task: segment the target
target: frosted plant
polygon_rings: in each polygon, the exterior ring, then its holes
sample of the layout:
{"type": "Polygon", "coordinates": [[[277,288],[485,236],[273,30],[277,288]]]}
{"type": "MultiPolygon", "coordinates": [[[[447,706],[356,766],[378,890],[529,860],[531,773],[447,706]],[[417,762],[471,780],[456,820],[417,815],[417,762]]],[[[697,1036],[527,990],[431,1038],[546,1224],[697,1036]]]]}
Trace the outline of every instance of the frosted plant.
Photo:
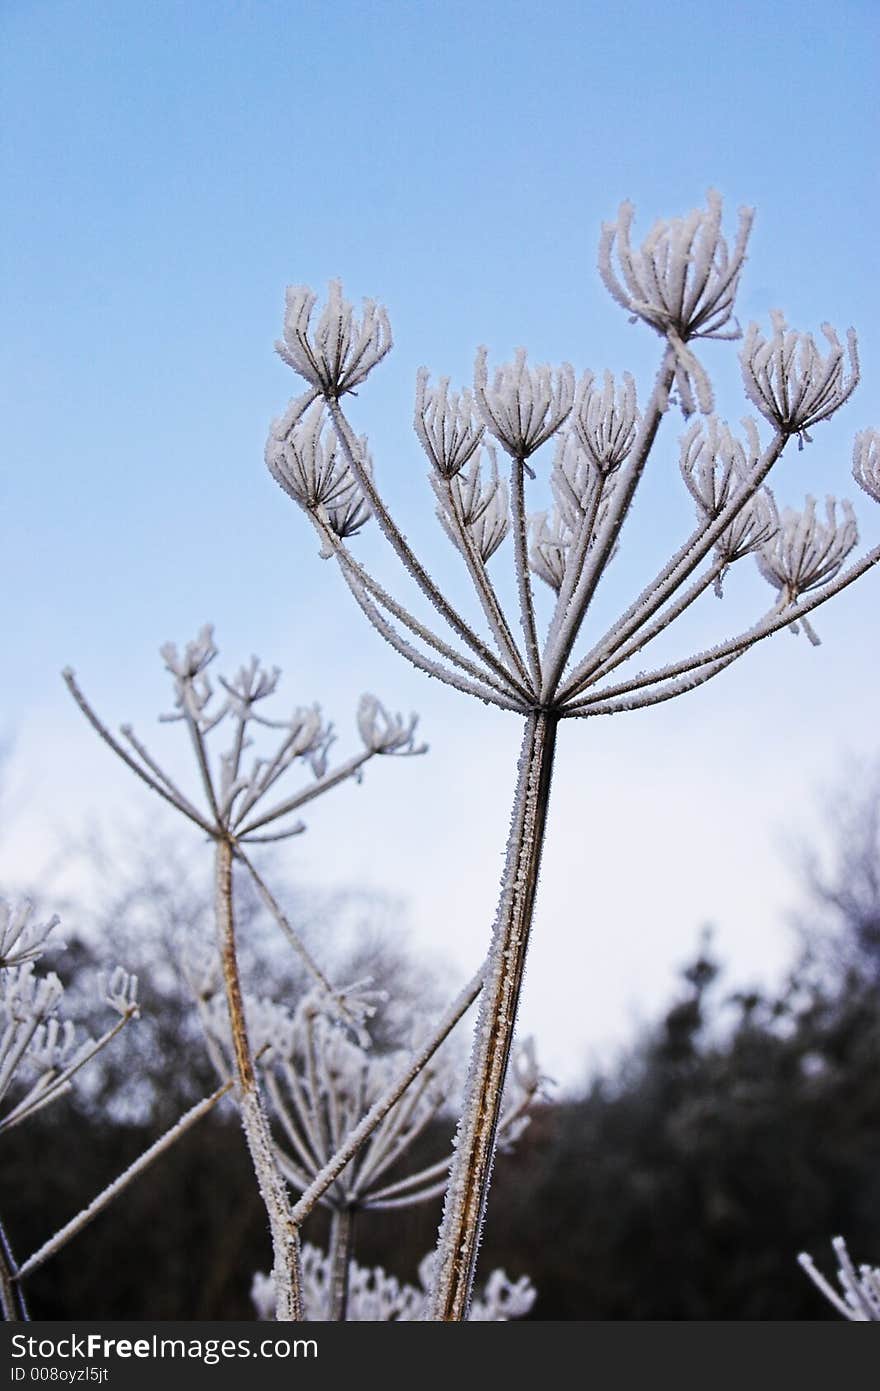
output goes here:
{"type": "Polygon", "coordinates": [[[849,1254],[844,1238],[837,1237],[831,1242],[839,1263],[837,1274],[842,1293],[838,1292],[816,1267],[812,1257],[806,1253],[801,1253],[798,1258],[800,1264],[823,1295],[842,1316],[851,1321],[880,1321],[880,1267],[874,1267],[864,1264],[856,1268],[849,1254]]]}
{"type": "MultiPolygon", "coordinates": [[[[808,497],[802,513],[788,509],[783,513],[777,533],[759,549],[757,556],[758,567],[766,580],[778,590],[780,609],[795,603],[800,595],[824,585],[838,573],[847,557],[858,543],[858,530],[852,507],[847,501],[842,502],[842,519],[837,519],[835,499],[826,499],[826,519],[824,523],[816,517],[814,499],[808,497]]],[[[805,616],[801,621],[805,632],[812,643],[818,646],[819,640],[805,616]]],[[[791,627],[797,633],[797,623],[791,627]]]]}
{"type": "MultiPolygon", "coordinates": [[[[350,1261],[348,1277],[349,1296],[346,1317],[348,1321],[424,1321],[427,1316],[435,1256],[432,1251],[419,1265],[419,1287],[403,1283],[379,1267],[369,1269],[350,1261]]],[[[525,1317],[534,1305],[537,1293],[527,1276],[512,1282],[502,1269],[490,1273],[483,1289],[475,1293],[468,1316],[470,1321],[504,1321],[525,1317]]],[[[329,1312],[332,1283],[332,1261],[319,1248],[305,1243],[302,1252],[304,1316],[311,1321],[327,1321],[335,1316],[329,1312]]],[[[251,1285],[251,1297],[259,1319],[268,1320],[273,1317],[275,1299],[272,1277],[257,1271],[251,1285]]]]}
{"type": "Polygon", "coordinates": [[[856,435],[853,452],[853,476],[864,491],[876,501],[880,501],[880,431],[871,429],[861,431],[856,435]]]}
{"type": "MultiPolygon", "coordinates": [[[[409,578],[436,610],[436,623],[422,622],[359,561],[320,503],[296,497],[317,534],[322,554],[334,557],[356,604],[391,646],[423,673],[525,720],[501,891],[441,1231],[432,1318],[457,1321],[467,1314],[534,907],[557,735],[561,722],[641,709],[701,687],[777,630],[795,625],[878,563],[880,546],[848,564],[851,530],[848,511],[803,529],[804,556],[790,543],[798,524],[780,519],[765,480],[790,441],[809,442],[809,430],[847,402],[859,378],[854,336],[849,336],[848,358],[832,330],[826,328],[827,353],[774,315],[769,339],[751,327],[740,358],[747,393],[771,431],[763,441],[754,421],[741,441],[714,417],[712,384],[694,349],[700,340],[740,337],[733,310],[753,214],[744,210],[732,248],[723,235],[721,199],[711,192],[706,209],[655,224],[637,250],[632,241],[633,208],[627,203],[601,233],[599,273],[616,301],[662,339],[654,387],[639,405],[631,377],[575,380],[572,368],[529,367],[525,352],[491,374],[485,349],[477,354],[472,395],[418,373],[415,431],[424,450],[443,528],[470,577],[482,617],[475,620],[449,602],[445,587],[430,575],[382,500],[379,475],[344,411],[345,372],[318,333],[308,335],[307,370],[282,353],[311,387],[271,427],[265,457],[274,474],[286,449],[301,449],[315,425],[316,400],[321,397],[325,424],[360,496],[409,578]],[[681,440],[681,471],[697,506],[696,526],[673,549],[669,560],[609,626],[577,650],[596,592],[618,548],[674,390],[685,417],[698,410],[705,416],[681,440]],[[750,553],[776,572],[777,599],[755,624],[703,651],[611,681],[612,673],[655,640],[750,553]],[[538,450],[556,437],[556,455],[549,479],[554,511],[526,505],[526,478],[538,481],[538,450]],[[514,574],[517,612],[507,611],[493,576],[506,557],[514,574]],[[486,461],[486,434],[510,457],[507,490],[486,461]],[[548,624],[540,639],[533,575],[555,594],[548,624]]],[[[332,286],[331,312],[345,320],[351,345],[373,336],[376,363],[391,340],[369,304],[360,325],[332,286]]],[[[856,448],[856,478],[871,496],[877,495],[877,446],[872,432],[856,448]]]]}
{"type": "MultiPolygon", "coordinates": [[[[47,950],[64,944],[49,939],[60,921],[56,914],[43,922],[35,922],[33,904],[24,898],[15,905],[0,897],[0,1133],[13,1128],[69,1092],[75,1076],[114,1039],[131,1020],[138,1018],[137,979],[119,966],[98,978],[99,1002],[119,1016],[97,1039],[80,1035],[72,1022],[62,1017],[64,987],[56,973],[38,974],[37,965],[47,950]]],[[[17,1266],[3,1230],[0,1226],[0,1311],[6,1320],[28,1317],[20,1281],[31,1267],[29,1262],[17,1266]]]]}
{"type": "MultiPolygon", "coordinates": [[[[234,866],[248,871],[265,903],[319,986],[346,1012],[349,1000],[334,989],[288,921],[245,850],[250,844],[289,839],[305,829],[295,814],[311,800],[351,777],[360,777],[364,765],[375,756],[401,756],[424,751],[414,740],[415,720],[392,716],[372,697],[363,697],[358,718],[364,747],[334,767],[327,767],[333,728],[324,724],[318,706],[296,707],[286,719],[268,718],[263,704],[276,693],[279,670],[262,668],[256,656],[233,677],[219,677],[216,691],[207,672],[218,653],[208,625],[181,651],[171,642],[160,650],[172,683],[175,709],[163,719],[184,724],[198,771],[201,794],[189,797],[156,761],[129,725],[121,726],[121,743],[99,719],[69,670],[63,674],[72,695],[97,733],[143,782],[207,835],[215,852],[215,921],[231,1044],[238,1107],[271,1233],[279,1320],[300,1316],[298,1281],[298,1230],[275,1150],[249,1038],[237,958],[233,886],[234,866]],[[280,795],[278,787],[294,767],[310,769],[311,780],[294,792],[280,795]],[[267,729],[271,740],[264,753],[252,753],[255,738],[267,729]],[[210,745],[218,729],[228,733],[227,745],[216,754],[210,745]]],[[[318,331],[330,340],[333,323],[344,338],[346,313],[331,304],[318,331]]],[[[362,333],[351,348],[361,362],[369,361],[370,346],[362,333]]],[[[341,359],[333,358],[334,380],[355,381],[356,373],[345,375],[341,359]]],[[[296,316],[285,326],[286,342],[296,344],[296,316]]],[[[297,312],[307,326],[310,309],[305,298],[297,312]]],[[[303,365],[291,346],[288,358],[303,365]]],[[[351,1022],[363,1024],[362,1013],[351,1022]]]]}
{"type": "MultiPolygon", "coordinates": [[[[274,1114],[284,1140],[275,1144],[279,1167],[293,1188],[304,1194],[410,1063],[409,1050],[375,1055],[362,1031],[352,1040],[344,1020],[326,1010],[326,991],[309,991],[293,1012],[268,1001],[246,1000],[248,1029],[274,1114]]],[[[357,1215],[368,1210],[396,1211],[442,1195],[450,1162],[449,1155],[389,1182],[388,1172],[404,1164],[409,1150],[447,1101],[454,1079],[436,1057],[422,1067],[404,1094],[391,1106],[317,1200],[331,1212],[325,1318],[346,1319],[350,1292],[348,1282],[357,1215]]],[[[530,1040],[518,1051],[510,1096],[499,1127],[499,1145],[509,1150],[529,1122],[529,1110],[545,1085],[530,1040]]],[[[231,1042],[226,1014],[212,1001],[202,1008],[205,1029],[214,1046],[212,1055],[229,1054],[231,1042]]]]}

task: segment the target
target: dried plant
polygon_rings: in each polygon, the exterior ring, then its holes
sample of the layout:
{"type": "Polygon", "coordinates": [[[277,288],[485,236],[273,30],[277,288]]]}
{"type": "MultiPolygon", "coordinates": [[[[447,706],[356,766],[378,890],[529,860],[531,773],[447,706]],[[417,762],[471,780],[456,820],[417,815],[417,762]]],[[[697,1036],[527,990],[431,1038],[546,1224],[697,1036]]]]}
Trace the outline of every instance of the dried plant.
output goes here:
{"type": "Polygon", "coordinates": [[[99,719],[69,670],[63,675],[75,700],[97,733],[142,781],[204,832],[215,848],[215,923],[234,1069],[236,1099],[271,1233],[278,1319],[300,1318],[299,1233],[272,1136],[248,1032],[238,961],[233,890],[234,866],[243,867],[317,984],[341,1016],[360,1028],[371,1005],[353,992],[335,990],[288,921],[244,849],[246,845],[287,839],[303,832],[304,824],[293,816],[302,806],[345,780],[360,776],[364,765],[375,756],[409,755],[424,752],[415,741],[415,720],[389,714],[374,696],[363,696],[356,718],[363,747],[348,759],[330,767],[331,726],[325,725],[318,707],[296,708],[287,719],[268,718],[263,703],[276,693],[280,672],[263,668],[255,657],[232,678],[219,677],[217,693],[207,670],[217,655],[211,627],[206,627],[181,652],[170,642],[160,651],[173,683],[174,711],[162,718],[184,724],[199,773],[200,795],[190,798],[158,763],[128,725],[121,728],[121,743],[99,719]],[[295,766],[308,768],[312,779],[297,791],[279,797],[277,788],[295,766]],[[272,742],[264,753],[252,755],[255,737],[269,729],[272,742]],[[227,746],[216,755],[212,747],[218,729],[229,734],[227,746]]]}
{"type": "MultiPolygon", "coordinates": [[[[454,1321],[467,1315],[534,906],[559,722],[644,708],[700,687],[780,628],[801,626],[816,641],[806,616],[878,563],[880,547],[846,564],[857,538],[851,514],[830,504],[823,523],[813,509],[779,516],[765,480],[793,437],[803,449],[812,428],[846,403],[859,380],[855,338],[850,331],[846,349],[827,325],[825,350],[773,313],[769,336],[750,326],[740,356],[746,394],[771,430],[765,443],[751,420],[742,442],[714,415],[713,386],[694,349],[699,340],[740,338],[733,310],[753,214],[743,211],[732,248],[722,234],[722,200],[711,192],[706,209],[655,224],[638,249],[632,243],[633,208],[627,203],[601,233],[599,273],[617,303],[661,337],[660,365],[653,388],[639,410],[632,377],[575,380],[572,368],[530,367],[524,351],[490,374],[485,348],[478,352],[472,388],[453,393],[445,377],[433,388],[425,371],[417,379],[415,422],[443,529],[466,567],[482,614],[482,627],[457,610],[423,565],[384,503],[372,459],[343,411],[343,399],[387,354],[392,340],[385,312],[368,300],[359,319],[335,282],[317,325],[311,322],[316,296],[304,287],[289,290],[281,356],[309,385],[269,431],[267,466],[313,524],[323,556],[334,557],[357,605],[386,640],[418,669],[466,694],[525,718],[525,726],[500,898],[440,1237],[431,1318],[454,1321]],[[707,418],[690,426],[681,443],[681,469],[697,508],[697,524],[647,586],[584,653],[576,646],[600,582],[619,545],[662,421],[675,398],[686,417],[699,410],[707,418]],[[613,682],[610,674],[655,639],[750,553],[778,592],[774,604],[754,625],[706,650],[613,682]],[[444,627],[426,625],[360,563],[347,541],[372,518],[444,627]],[[528,513],[525,480],[537,478],[536,453],[556,436],[557,448],[550,475],[553,511],[528,513]],[[518,613],[506,613],[488,564],[497,563],[510,536],[518,613]],[[545,636],[539,641],[533,574],[550,586],[556,598],[545,636]],[[490,437],[509,458],[509,478],[500,478],[490,437]]],[[[877,433],[863,431],[856,443],[855,478],[871,497],[878,497],[877,433]]]]}
{"type": "MultiPolygon", "coordinates": [[[[80,1036],[74,1024],[62,1015],[64,987],[56,972],[40,973],[36,967],[47,950],[62,944],[49,940],[60,921],[56,915],[42,922],[35,921],[33,904],[26,898],[13,905],[0,897],[0,1101],[4,1108],[0,1117],[0,1133],[17,1126],[70,1091],[74,1077],[115,1039],[125,1026],[138,1017],[137,978],[118,966],[98,977],[99,1001],[118,1017],[97,1039],[80,1036]]],[[[34,1267],[31,1259],[17,1266],[4,1233],[0,1227],[0,1308],[5,1319],[28,1318],[21,1280],[34,1267]]]]}
{"type": "Polygon", "coordinates": [[[798,1258],[800,1264],[820,1291],[834,1308],[845,1318],[851,1321],[880,1321],[880,1267],[874,1267],[864,1264],[856,1268],[850,1256],[843,1237],[837,1237],[831,1242],[839,1263],[837,1274],[842,1294],[837,1291],[816,1267],[812,1257],[806,1253],[801,1253],[798,1258]]]}
{"type": "MultiPolygon", "coordinates": [[[[426,1318],[435,1258],[433,1251],[419,1265],[419,1287],[403,1283],[379,1267],[368,1269],[351,1260],[347,1278],[349,1294],[346,1318],[350,1321],[422,1321],[426,1318]]],[[[504,1321],[526,1317],[538,1294],[526,1276],[512,1282],[503,1270],[494,1270],[471,1301],[469,1321],[504,1321]]],[[[331,1311],[333,1283],[332,1258],[313,1245],[305,1244],[302,1250],[303,1302],[306,1318],[311,1321],[326,1321],[336,1317],[331,1311]]],[[[253,1277],[251,1296],[259,1319],[272,1319],[275,1303],[274,1285],[271,1276],[258,1272],[253,1277]]]]}
{"type": "MultiPolygon", "coordinates": [[[[455,1077],[435,1052],[367,1134],[362,1132],[365,1119],[412,1068],[412,1052],[405,1048],[379,1054],[372,1050],[366,1030],[358,1028],[353,1038],[350,1019],[342,1016],[325,990],[308,991],[293,1011],[268,1000],[245,999],[248,1030],[274,1116],[278,1119],[283,1140],[275,1143],[279,1166],[289,1184],[301,1194],[308,1192],[354,1133],[362,1133],[361,1142],[331,1183],[325,1185],[316,1201],[331,1211],[325,1318],[336,1321],[348,1318],[349,1276],[357,1215],[368,1210],[393,1211],[431,1200],[443,1194],[450,1161],[448,1153],[389,1182],[388,1171],[405,1164],[410,1148],[449,1103],[455,1077]]],[[[508,1151],[528,1124],[530,1108],[546,1087],[530,1039],[517,1052],[508,1102],[499,1128],[499,1144],[508,1151]]],[[[231,1041],[224,1002],[216,995],[202,1002],[202,1019],[222,1076],[227,1072],[231,1041]]]]}

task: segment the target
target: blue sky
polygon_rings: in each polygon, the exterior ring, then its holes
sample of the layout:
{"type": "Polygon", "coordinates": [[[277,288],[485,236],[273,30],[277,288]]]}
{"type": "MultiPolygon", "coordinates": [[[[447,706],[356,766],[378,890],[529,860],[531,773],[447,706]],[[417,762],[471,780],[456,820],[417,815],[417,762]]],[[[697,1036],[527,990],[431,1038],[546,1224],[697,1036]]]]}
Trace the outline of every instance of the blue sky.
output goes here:
{"type": "MultiPolygon", "coordinates": [[[[69,661],[110,721],[133,718],[143,730],[165,698],[155,648],[213,618],[231,666],[254,650],[285,668],[292,700],[322,700],[344,730],[362,688],[421,713],[433,753],[419,765],[385,766],[315,810],[292,869],[315,881],[366,880],[407,901],[418,941],[446,943],[461,971],[477,960],[496,896],[518,729],[408,671],[363,624],[300,518],[261,464],[266,427],[297,385],[274,354],[286,284],[342,278],[351,296],[374,295],[388,304],[397,347],[353,403],[352,419],[370,435],[385,496],[439,573],[449,571],[411,423],[414,371],[422,363],[467,381],[479,342],[498,361],[523,342],[534,359],[634,370],[643,396],[657,364],[657,339],[613,305],[594,270],[599,227],[625,196],[637,203],[639,228],[697,205],[711,184],[724,195],[731,228],[741,202],[759,209],[738,305],[743,321],[781,305],[794,325],[816,331],[823,320],[859,329],[864,382],[852,404],[779,470],[779,498],[799,503],[805,491],[854,493],[847,465],[854,430],[880,421],[876,74],[880,13],[874,3],[547,3],[225,3],[6,2],[0,22],[2,89],[2,489],[5,667],[3,729],[15,746],[8,776],[17,813],[0,840],[0,877],[17,882],[36,870],[55,832],[98,810],[148,809],[77,719],[57,674],[69,661]]],[[[811,819],[810,797],[847,755],[876,751],[878,576],[872,575],[816,619],[825,642],[816,653],[783,634],[701,694],[655,711],[566,731],[525,1004],[527,1025],[544,1034],[557,1073],[573,1075],[585,1048],[625,1034],[634,1013],[663,995],[704,919],[718,920],[721,944],[743,974],[774,970],[789,950],[778,920],[792,888],[778,857],[778,836],[811,819]]],[[[634,559],[690,521],[674,462],[679,422],[670,419],[632,541],[634,559]]],[[[763,611],[767,591],[751,572],[693,630],[708,641],[763,611]]],[[[744,412],[734,349],[709,343],[701,351],[731,422],[744,412]]],[[[866,543],[880,532],[866,500],[858,508],[866,543]]],[[[373,537],[363,551],[387,567],[373,537]]]]}

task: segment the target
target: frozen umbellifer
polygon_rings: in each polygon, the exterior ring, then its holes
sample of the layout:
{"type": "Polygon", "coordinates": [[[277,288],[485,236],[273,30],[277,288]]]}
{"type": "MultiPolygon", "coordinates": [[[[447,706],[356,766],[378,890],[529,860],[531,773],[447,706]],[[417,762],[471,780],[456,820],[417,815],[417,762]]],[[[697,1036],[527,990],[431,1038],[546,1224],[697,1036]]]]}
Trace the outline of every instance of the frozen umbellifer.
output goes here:
{"type": "MultiPolygon", "coordinates": [[[[742,442],[715,416],[713,387],[695,349],[701,339],[740,339],[734,304],[753,215],[743,210],[732,248],[722,234],[722,200],[711,192],[705,209],[654,224],[639,248],[631,240],[633,208],[627,203],[602,231],[598,268],[608,290],[626,312],[658,335],[661,345],[656,380],[640,411],[632,377],[576,380],[572,367],[529,366],[525,351],[490,373],[485,349],[477,354],[472,390],[451,391],[447,378],[432,387],[423,371],[417,380],[415,430],[430,462],[430,478],[440,523],[467,570],[483,618],[476,621],[456,608],[423,564],[388,511],[365,440],[356,436],[342,401],[386,355],[392,342],[386,314],[368,300],[359,319],[335,282],[317,324],[311,320],[317,297],[303,286],[289,289],[281,356],[309,385],[270,430],[265,461],[279,484],[308,513],[324,555],[335,558],[354,600],[385,639],[417,668],[452,687],[525,718],[525,727],[500,897],[438,1249],[432,1304],[433,1319],[460,1320],[467,1313],[534,906],[559,723],[648,707],[700,687],[779,629],[803,630],[816,641],[807,615],[878,562],[880,547],[847,564],[858,539],[852,512],[829,501],[823,522],[809,498],[804,512],[779,511],[765,481],[792,439],[803,449],[812,429],[849,400],[859,376],[854,334],[844,344],[826,324],[823,347],[773,313],[769,335],[750,325],[740,357],[746,394],[764,421],[748,421],[742,442]],[[681,442],[681,472],[697,507],[696,524],[655,576],[586,651],[577,650],[584,620],[622,537],[662,423],[672,404],[701,417],[681,442]],[[710,589],[720,595],[729,570],[751,554],[776,591],[773,603],[754,625],[701,652],[611,680],[612,673],[656,639],[710,589]],[[372,515],[413,583],[436,609],[437,625],[424,623],[361,564],[348,543],[372,515]],[[507,612],[488,566],[498,567],[511,552],[518,611],[507,612]],[[525,497],[539,486],[538,452],[555,438],[547,511],[525,497]],[[549,586],[555,597],[547,631],[539,635],[532,576],[549,586]],[[509,478],[502,479],[490,437],[509,459],[509,478]]],[[[878,498],[878,432],[864,430],[856,439],[854,475],[868,496],[878,498]]]]}

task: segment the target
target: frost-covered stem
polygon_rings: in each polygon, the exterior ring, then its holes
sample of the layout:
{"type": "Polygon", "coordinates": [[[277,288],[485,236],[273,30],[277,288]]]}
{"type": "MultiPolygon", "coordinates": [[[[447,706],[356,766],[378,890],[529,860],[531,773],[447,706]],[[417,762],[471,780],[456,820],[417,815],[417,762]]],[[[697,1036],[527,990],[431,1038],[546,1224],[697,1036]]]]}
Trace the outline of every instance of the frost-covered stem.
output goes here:
{"type": "Polygon", "coordinates": [[[248,837],[252,832],[297,809],[357,773],[361,766],[373,756],[375,751],[371,749],[366,749],[359,754],[353,756],[295,795],[244,825],[236,828],[236,838],[248,837]]]}
{"type": "Polygon", "coordinates": [[[539,710],[528,718],[522,744],[510,834],[485,988],[476,1028],[462,1116],[457,1133],[440,1237],[431,1318],[437,1321],[459,1321],[466,1318],[490,1179],[503,1093],[521,989],[543,845],[558,722],[555,714],[539,710]]]}
{"type": "MultiPolygon", "coordinates": [[[[527,687],[511,675],[502,680],[462,655],[411,614],[389,594],[322,520],[318,514],[312,514],[311,518],[324,545],[332,551],[351,589],[351,577],[356,577],[365,592],[413,634],[459,669],[505,695],[509,695],[512,687],[525,697],[529,695],[527,687]]],[[[517,652],[516,669],[527,684],[528,677],[517,652]]],[[[488,578],[483,571],[483,580],[495,598],[488,578]]],[[[473,546],[466,531],[462,540],[473,546]]]]}
{"type": "Polygon", "coordinates": [[[426,657],[394,629],[370,598],[363,583],[347,568],[343,567],[342,572],[351,593],[364,614],[375,629],[395,650],[419,670],[465,693],[473,695],[486,703],[521,712],[523,707],[514,695],[509,697],[496,692],[501,690],[497,684],[481,686],[426,657]]]}
{"type": "Polygon", "coordinates": [[[355,437],[337,400],[327,399],[327,408],[333,422],[346,461],[363,492],[382,531],[405,567],[424,594],[459,637],[503,680],[508,680],[510,674],[487,646],[452,607],[431,579],[389,514],[367,470],[363,467],[355,437]]]}
{"type": "Polygon", "coordinates": [[[633,655],[640,651],[658,636],[711,586],[730,564],[726,559],[720,559],[715,561],[709,570],[700,577],[651,623],[636,632],[630,640],[622,644],[612,655],[603,661],[591,678],[591,683],[603,678],[633,655]]]}
{"type": "Polygon", "coordinates": [[[552,657],[546,665],[542,697],[546,702],[556,694],[559,682],[579,633],[584,616],[610,557],[634,497],[664,413],[668,407],[668,394],[675,375],[674,354],[671,348],[667,348],[660,366],[654,388],[643,417],[628,462],[612,497],[608,514],[579,575],[567,610],[560,624],[552,657]]]}
{"type": "Polygon", "coordinates": [[[349,1273],[353,1235],[354,1213],[349,1206],[333,1209],[331,1217],[328,1257],[328,1321],[345,1321],[347,1312],[349,1273]]]}
{"type": "Polygon", "coordinates": [[[221,838],[216,845],[215,915],[235,1064],[239,1109],[260,1193],[268,1216],[273,1248],[273,1271],[276,1295],[276,1317],[280,1322],[302,1319],[299,1236],[292,1214],[285,1182],[279,1169],[267,1116],[258,1088],[247,1032],[236,948],[232,876],[234,848],[231,841],[221,838]]]}
{"type": "MultiPolygon", "coordinates": [[[[448,510],[448,514],[454,525],[459,547],[500,653],[510,662],[520,681],[528,686],[529,676],[486,568],[462,519],[456,495],[448,478],[442,479],[448,510]]],[[[520,683],[518,689],[527,694],[520,683]]]]}
{"type": "Polygon", "coordinates": [[[408,1061],[405,1067],[347,1137],[344,1143],[328,1161],[293,1207],[292,1214],[295,1221],[301,1223],[411,1084],[473,1003],[482,989],[486,971],[484,965],[458,995],[435,1027],[408,1061]]]}
{"type": "Polygon", "coordinates": [[[294,950],[298,955],[315,981],[331,996],[335,994],[331,984],[311,954],[300,936],[296,932],[266,883],[249,858],[242,850],[240,846],[236,846],[235,853],[236,857],[247,869],[264,903],[294,950]]]}
{"type": "Polygon", "coordinates": [[[602,689],[564,707],[562,713],[563,717],[576,716],[589,711],[597,704],[642,688],[697,670],[726,657],[740,655],[759,642],[798,621],[802,621],[804,616],[846,588],[880,561],[880,546],[874,548],[847,571],[805,599],[781,609],[777,603],[756,625],[735,637],[717,645],[700,654],[639,675],[618,685],[602,689]]]}
{"type": "Polygon", "coordinates": [[[541,690],[541,665],[536,626],[533,594],[528,556],[528,538],[524,487],[525,465],[522,458],[513,458],[511,465],[511,504],[515,567],[520,608],[521,622],[525,639],[528,662],[535,694],[541,690]]]}
{"type": "Polygon", "coordinates": [[[0,1223],[0,1312],[4,1321],[30,1321],[22,1288],[17,1282],[21,1272],[17,1268],[5,1230],[0,1223]]]}
{"type": "Polygon", "coordinates": [[[787,435],[777,434],[763,454],[760,464],[751,475],[747,485],[736,492],[715,518],[695,531],[597,645],[581,660],[560,691],[560,700],[579,693],[587,687],[590,677],[618,647],[647,622],[690,575],[720,538],[725,530],[752,498],[780,456],[788,439],[787,435]]]}
{"type": "Polygon", "coordinates": [[[588,508],[583,518],[569,559],[566,564],[562,582],[545,642],[544,653],[545,662],[549,660],[554,650],[560,628],[567,616],[575,588],[584,566],[592,541],[601,502],[607,486],[607,477],[603,475],[599,478],[588,508]]]}
{"type": "Polygon", "coordinates": [[[204,1098],[181,1116],[178,1121],[150,1146],[118,1177],[105,1188],[81,1211],[50,1238],[22,1264],[17,1273],[16,1279],[22,1279],[34,1271],[88,1225],[116,1197],[160,1155],[167,1150],[189,1129],[212,1109],[230,1090],[233,1083],[228,1081],[209,1096],[204,1098]]]}
{"type": "Polygon", "coordinates": [[[98,717],[79,688],[72,670],[68,668],[61,674],[72,696],[86,718],[101,738],[134,773],[165,800],[174,806],[209,835],[214,835],[214,828],[211,823],[194,811],[188,802],[182,802],[165,787],[148,774],[128,753],[118,742],[98,717]]]}
{"type": "Polygon", "coordinates": [[[106,1047],[137,1014],[137,1006],[131,1006],[110,1028],[77,1057],[74,1062],[54,1077],[47,1073],[0,1122],[0,1132],[12,1128],[62,1094],[69,1090],[70,1081],[88,1062],[106,1047]]]}

